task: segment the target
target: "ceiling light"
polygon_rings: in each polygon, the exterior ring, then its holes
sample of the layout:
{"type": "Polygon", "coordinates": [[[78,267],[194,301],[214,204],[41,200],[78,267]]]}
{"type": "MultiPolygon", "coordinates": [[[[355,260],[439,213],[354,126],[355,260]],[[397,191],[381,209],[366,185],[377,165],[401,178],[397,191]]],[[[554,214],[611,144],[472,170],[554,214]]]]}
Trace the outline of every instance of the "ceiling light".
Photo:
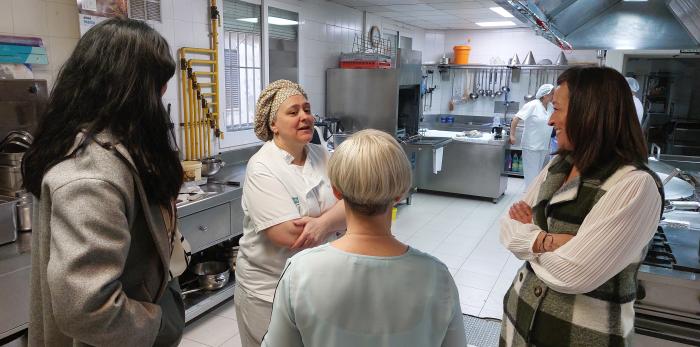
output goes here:
{"type": "Polygon", "coordinates": [[[480,22],[474,23],[477,25],[483,27],[501,27],[514,26],[517,24],[511,21],[495,21],[493,22],[480,22]]]}
{"type": "MultiPolygon", "coordinates": [[[[268,24],[276,25],[285,26],[297,25],[299,23],[296,21],[291,20],[275,17],[268,17],[268,24]]],[[[258,23],[258,18],[239,18],[236,20],[252,23],[258,23]]]]}
{"type": "Polygon", "coordinates": [[[286,26],[297,25],[298,23],[297,21],[286,19],[275,17],[268,17],[268,22],[269,24],[286,26]]]}
{"type": "Polygon", "coordinates": [[[511,18],[515,17],[509,12],[503,8],[501,7],[490,7],[489,9],[494,12],[504,17],[511,18]]]}

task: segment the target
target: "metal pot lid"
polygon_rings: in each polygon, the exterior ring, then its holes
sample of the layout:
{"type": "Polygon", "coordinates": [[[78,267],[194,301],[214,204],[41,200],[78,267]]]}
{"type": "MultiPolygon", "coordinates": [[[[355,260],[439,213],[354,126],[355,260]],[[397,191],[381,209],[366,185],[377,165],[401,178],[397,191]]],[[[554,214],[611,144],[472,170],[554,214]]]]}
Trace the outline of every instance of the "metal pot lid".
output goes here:
{"type": "MultiPolygon", "coordinates": [[[[695,188],[689,183],[679,178],[675,177],[668,182],[664,185],[665,200],[673,200],[686,199],[694,196],[695,188]]],[[[656,172],[662,182],[669,176],[666,173],[656,172]]]]}
{"type": "Polygon", "coordinates": [[[658,160],[653,157],[649,157],[647,165],[653,171],[657,173],[662,173],[667,175],[671,173],[675,168],[672,166],[668,164],[658,160]]]}

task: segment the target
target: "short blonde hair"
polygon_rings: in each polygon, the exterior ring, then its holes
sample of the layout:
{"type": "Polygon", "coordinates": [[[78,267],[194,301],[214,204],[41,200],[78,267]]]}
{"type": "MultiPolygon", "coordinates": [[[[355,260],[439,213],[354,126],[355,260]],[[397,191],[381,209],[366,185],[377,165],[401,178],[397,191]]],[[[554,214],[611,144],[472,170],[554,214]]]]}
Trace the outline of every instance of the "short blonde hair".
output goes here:
{"type": "Polygon", "coordinates": [[[328,172],[331,183],[342,195],[346,205],[355,212],[365,215],[376,215],[387,211],[397,197],[403,197],[411,186],[411,166],[405,153],[397,141],[387,133],[378,130],[368,129],[355,133],[342,143],[331,156],[328,166],[328,172]]]}

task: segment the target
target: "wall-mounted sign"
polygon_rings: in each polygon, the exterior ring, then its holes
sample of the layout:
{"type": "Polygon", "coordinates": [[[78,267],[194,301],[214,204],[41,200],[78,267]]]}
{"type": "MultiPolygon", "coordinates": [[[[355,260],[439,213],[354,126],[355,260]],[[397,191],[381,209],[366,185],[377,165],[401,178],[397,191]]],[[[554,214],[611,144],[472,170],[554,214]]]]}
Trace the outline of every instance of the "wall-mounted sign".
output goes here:
{"type": "Polygon", "coordinates": [[[80,31],[81,36],[96,24],[109,18],[117,16],[128,17],[128,0],[77,0],[79,12],[80,31]]]}

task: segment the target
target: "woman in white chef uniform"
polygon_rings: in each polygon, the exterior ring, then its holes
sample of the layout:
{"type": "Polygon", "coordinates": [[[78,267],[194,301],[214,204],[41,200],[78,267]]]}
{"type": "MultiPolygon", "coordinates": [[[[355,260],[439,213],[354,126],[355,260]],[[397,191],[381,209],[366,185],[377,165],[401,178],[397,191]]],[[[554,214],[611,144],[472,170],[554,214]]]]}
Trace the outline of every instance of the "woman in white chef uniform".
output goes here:
{"type": "Polygon", "coordinates": [[[344,204],[334,197],[326,172],[326,167],[329,157],[328,152],[320,146],[308,143],[312,140],[314,119],[305,93],[298,84],[285,80],[278,80],[267,86],[261,93],[256,105],[255,132],[257,137],[266,142],[248,162],[242,197],[242,206],[244,214],[243,231],[237,261],[236,275],[235,304],[241,340],[244,347],[259,346],[270,322],[275,289],[287,259],[301,249],[313,247],[327,241],[330,235],[345,228],[344,204]]]}
{"type": "Polygon", "coordinates": [[[644,110],[643,105],[640,100],[636,95],[640,87],[638,82],[635,78],[629,77],[625,77],[632,92],[633,100],[638,120],[642,124],[644,110]]]}
{"type": "Polygon", "coordinates": [[[514,145],[516,141],[515,130],[520,120],[525,122],[521,143],[524,179],[527,188],[532,181],[538,174],[543,167],[549,154],[549,145],[552,131],[552,127],[547,124],[551,113],[547,107],[552,102],[552,93],[554,86],[550,84],[544,84],[538,88],[535,99],[525,104],[514,117],[511,124],[510,143],[514,145]]]}

